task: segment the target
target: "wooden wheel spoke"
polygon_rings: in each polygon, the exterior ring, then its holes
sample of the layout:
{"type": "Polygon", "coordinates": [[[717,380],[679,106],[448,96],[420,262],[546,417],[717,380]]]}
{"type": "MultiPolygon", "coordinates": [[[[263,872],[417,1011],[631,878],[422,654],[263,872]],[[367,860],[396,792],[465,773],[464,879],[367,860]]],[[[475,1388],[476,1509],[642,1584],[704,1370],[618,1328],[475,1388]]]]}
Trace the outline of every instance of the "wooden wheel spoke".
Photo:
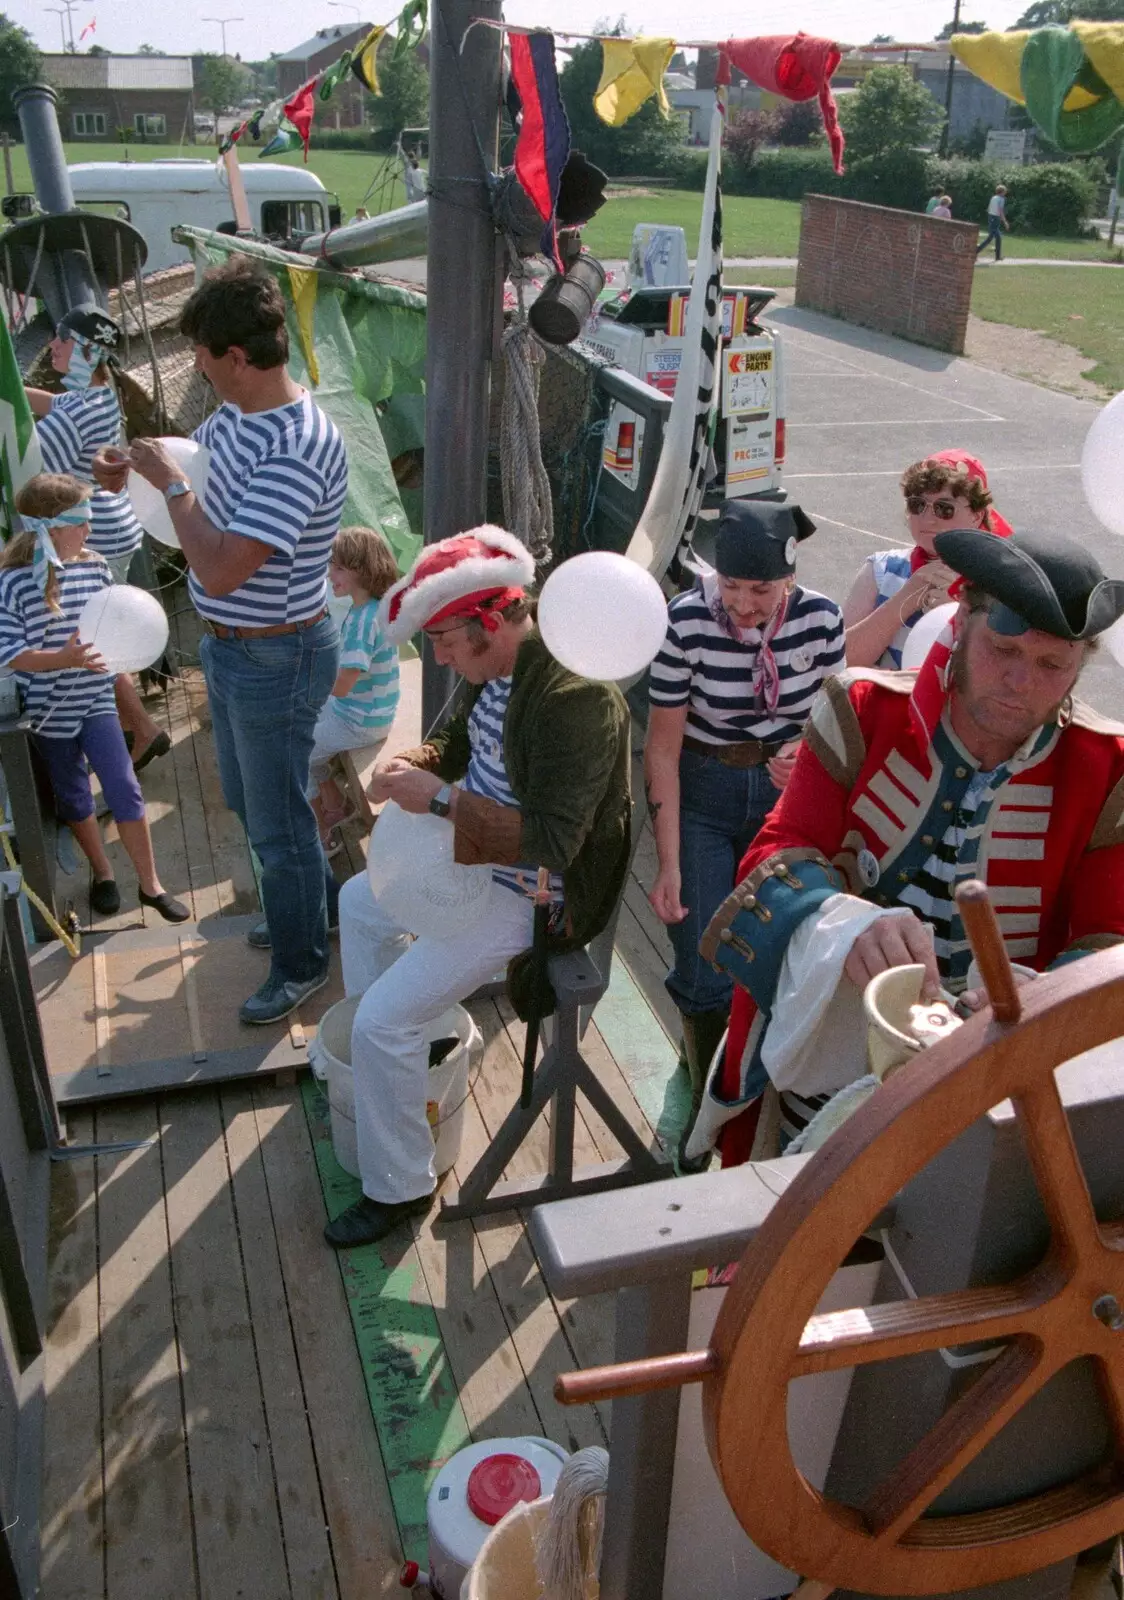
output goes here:
{"type": "Polygon", "coordinates": [[[1110,1358],[1096,1357],[1097,1378],[1112,1431],[1116,1459],[1124,1462],[1124,1330],[1116,1336],[1122,1339],[1120,1355],[1110,1358]]]}
{"type": "Polygon", "coordinates": [[[859,1366],[959,1344],[1012,1338],[1032,1327],[1036,1311],[1054,1295],[1062,1282],[1048,1267],[1014,1283],[831,1312],[812,1317],[805,1326],[789,1377],[859,1366]]]}
{"type": "Polygon", "coordinates": [[[970,1464],[1018,1411],[1043,1387],[1056,1369],[1053,1363],[1043,1358],[1043,1348],[1037,1340],[1024,1335],[1011,1343],[947,1412],[882,1485],[863,1509],[864,1518],[878,1542],[897,1543],[945,1488],[970,1464]]]}
{"type": "Polygon", "coordinates": [[[1074,1255],[1087,1255],[1100,1249],[1098,1226],[1086,1182],[1074,1144],[1071,1131],[1054,1075],[1050,1073],[1044,1080],[1019,1093],[1014,1101],[1037,1184],[1055,1240],[1074,1255]]]}

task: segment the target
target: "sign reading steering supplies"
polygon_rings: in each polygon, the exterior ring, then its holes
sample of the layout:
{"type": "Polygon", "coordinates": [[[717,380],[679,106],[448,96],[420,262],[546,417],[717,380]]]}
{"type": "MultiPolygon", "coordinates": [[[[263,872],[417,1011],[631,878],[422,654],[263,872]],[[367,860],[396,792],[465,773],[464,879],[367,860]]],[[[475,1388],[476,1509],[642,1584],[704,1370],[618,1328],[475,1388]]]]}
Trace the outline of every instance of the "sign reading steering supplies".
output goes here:
{"type": "Polygon", "coordinates": [[[774,372],[774,352],[771,345],[763,345],[754,348],[726,349],[723,356],[723,414],[727,416],[749,413],[767,413],[772,407],[774,372]]]}

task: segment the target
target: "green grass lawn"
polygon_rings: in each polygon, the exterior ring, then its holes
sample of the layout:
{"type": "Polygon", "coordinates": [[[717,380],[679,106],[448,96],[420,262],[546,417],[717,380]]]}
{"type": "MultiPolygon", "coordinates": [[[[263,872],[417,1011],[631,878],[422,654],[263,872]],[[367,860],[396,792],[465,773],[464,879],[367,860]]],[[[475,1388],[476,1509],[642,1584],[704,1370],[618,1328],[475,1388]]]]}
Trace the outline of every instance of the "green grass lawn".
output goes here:
{"type": "Polygon", "coordinates": [[[1084,376],[1114,392],[1124,389],[1124,272],[1027,268],[1005,269],[980,271],[976,276],[972,300],[972,312],[989,321],[1035,330],[1074,347],[1090,360],[1084,376]]]}

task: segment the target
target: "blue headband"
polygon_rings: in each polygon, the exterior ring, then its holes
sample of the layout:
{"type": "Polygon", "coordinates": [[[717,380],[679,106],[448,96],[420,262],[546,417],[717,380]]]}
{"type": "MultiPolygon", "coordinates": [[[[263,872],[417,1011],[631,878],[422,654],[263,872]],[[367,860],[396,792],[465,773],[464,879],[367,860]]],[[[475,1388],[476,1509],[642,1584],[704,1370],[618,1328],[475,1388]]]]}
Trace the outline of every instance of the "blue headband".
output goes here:
{"type": "Polygon", "coordinates": [[[76,336],[67,371],[62,380],[62,387],[69,391],[83,391],[89,388],[94,371],[106,360],[110,353],[104,346],[92,341],[82,340],[76,336]]]}
{"type": "Polygon", "coordinates": [[[90,512],[88,502],[84,501],[79,505],[61,512],[50,518],[42,518],[22,514],[21,519],[25,530],[34,533],[36,537],[36,545],[32,563],[33,578],[38,587],[45,590],[51,566],[59,570],[64,565],[54,545],[50,530],[55,527],[67,527],[78,526],[89,521],[90,512]]]}

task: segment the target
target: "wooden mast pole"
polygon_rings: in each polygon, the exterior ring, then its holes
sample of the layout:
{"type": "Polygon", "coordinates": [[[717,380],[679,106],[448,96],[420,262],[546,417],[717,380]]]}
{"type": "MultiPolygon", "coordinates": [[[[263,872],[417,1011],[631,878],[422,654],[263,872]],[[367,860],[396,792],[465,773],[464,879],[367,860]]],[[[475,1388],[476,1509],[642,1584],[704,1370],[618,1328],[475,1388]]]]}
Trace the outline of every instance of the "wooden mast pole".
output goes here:
{"type": "MultiPolygon", "coordinates": [[[[498,166],[502,34],[492,27],[475,27],[464,37],[472,18],[501,18],[500,0],[437,0],[431,11],[429,213],[427,272],[427,329],[424,485],[424,537],[427,545],[486,521],[486,479],[492,363],[502,318],[502,253],[492,219],[488,179],[498,166]]],[[[427,643],[423,661],[422,700],[423,733],[446,716],[455,681],[451,671],[438,666],[427,643]]]]}

